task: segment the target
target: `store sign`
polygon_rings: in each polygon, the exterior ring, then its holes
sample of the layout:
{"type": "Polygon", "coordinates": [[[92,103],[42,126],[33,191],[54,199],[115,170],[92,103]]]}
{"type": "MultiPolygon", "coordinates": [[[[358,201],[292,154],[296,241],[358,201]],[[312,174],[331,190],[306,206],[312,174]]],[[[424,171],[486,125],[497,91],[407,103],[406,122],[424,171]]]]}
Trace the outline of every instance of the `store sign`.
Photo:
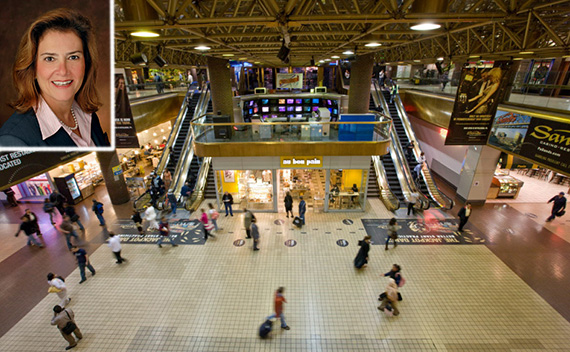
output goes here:
{"type": "Polygon", "coordinates": [[[277,89],[302,89],[303,85],[303,73],[277,73],[277,89]]]}
{"type": "Polygon", "coordinates": [[[488,144],[510,153],[514,154],[541,164],[567,174],[570,174],[570,123],[565,123],[536,117],[498,111],[493,124],[488,142],[488,144]]]}
{"type": "Polygon", "coordinates": [[[300,157],[294,156],[296,157],[285,157],[281,156],[281,168],[319,168],[323,166],[322,157],[308,157],[304,156],[300,157]]]}
{"type": "Polygon", "coordinates": [[[64,152],[48,152],[15,151],[0,153],[0,189],[3,189],[10,185],[16,184],[26,180],[32,177],[48,171],[56,166],[82,156],[87,155],[87,153],[81,152],[66,153],[64,152]]]}
{"type": "Polygon", "coordinates": [[[485,145],[491,128],[498,104],[503,100],[509,80],[512,78],[512,61],[495,61],[493,68],[479,67],[463,67],[461,78],[457,93],[445,143],[447,145],[485,145]]]}
{"type": "Polygon", "coordinates": [[[113,175],[118,176],[122,174],[123,172],[121,165],[116,166],[112,167],[113,175]]]}

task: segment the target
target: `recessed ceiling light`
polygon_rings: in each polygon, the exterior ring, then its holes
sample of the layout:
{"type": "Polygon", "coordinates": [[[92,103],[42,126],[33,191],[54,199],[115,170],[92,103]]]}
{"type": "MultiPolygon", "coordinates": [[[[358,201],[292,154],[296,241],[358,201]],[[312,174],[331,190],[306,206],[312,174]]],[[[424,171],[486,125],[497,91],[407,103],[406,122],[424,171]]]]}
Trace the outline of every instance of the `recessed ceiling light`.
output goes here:
{"type": "Polygon", "coordinates": [[[346,51],[342,53],[345,55],[353,55],[354,53],[353,51],[349,50],[346,51]]]}
{"type": "Polygon", "coordinates": [[[324,63],[326,61],[324,60],[319,60],[320,63],[324,63]]]}
{"type": "Polygon", "coordinates": [[[469,58],[478,58],[481,56],[479,55],[470,55],[469,58]]]}
{"type": "Polygon", "coordinates": [[[399,62],[397,63],[399,64],[403,64],[405,62],[401,61],[399,62]]]}
{"type": "Polygon", "coordinates": [[[221,56],[226,57],[232,57],[235,55],[233,54],[224,54],[221,56]]]}
{"type": "Polygon", "coordinates": [[[253,63],[257,64],[260,64],[262,62],[257,61],[253,63]]]}
{"type": "Polygon", "coordinates": [[[421,60],[412,60],[417,63],[421,62],[421,60]]]}
{"type": "Polygon", "coordinates": [[[194,49],[202,51],[209,50],[211,49],[211,47],[204,45],[199,45],[201,46],[196,46],[194,49]]]}
{"type": "Polygon", "coordinates": [[[522,58],[513,58],[513,60],[517,61],[522,60],[524,59],[522,58]]]}
{"type": "Polygon", "coordinates": [[[413,30],[422,31],[427,31],[441,28],[441,25],[432,23],[422,23],[409,27],[413,30]]]}
{"type": "Polygon", "coordinates": [[[238,60],[243,61],[247,60],[249,58],[243,57],[242,58],[238,58],[238,60]]]}
{"type": "Polygon", "coordinates": [[[388,62],[384,64],[389,65],[391,64],[388,62]]]}
{"type": "Polygon", "coordinates": [[[530,54],[534,54],[534,52],[532,51],[523,51],[519,52],[519,54],[524,55],[530,54]]]}
{"type": "Polygon", "coordinates": [[[375,42],[371,42],[373,43],[369,43],[365,44],[365,47],[378,47],[382,45],[381,43],[375,42]]]}
{"type": "Polygon", "coordinates": [[[332,60],[330,59],[326,59],[323,61],[329,62],[332,60]]]}
{"type": "Polygon", "coordinates": [[[443,57],[439,57],[438,59],[437,57],[437,61],[442,61],[445,59],[443,57]]]}
{"type": "Polygon", "coordinates": [[[341,58],[337,55],[335,55],[331,56],[332,59],[336,59],[341,58]]]}
{"type": "Polygon", "coordinates": [[[147,38],[158,37],[159,35],[159,34],[154,32],[141,30],[140,31],[132,32],[131,33],[132,36],[139,37],[143,37],[147,38]]]}

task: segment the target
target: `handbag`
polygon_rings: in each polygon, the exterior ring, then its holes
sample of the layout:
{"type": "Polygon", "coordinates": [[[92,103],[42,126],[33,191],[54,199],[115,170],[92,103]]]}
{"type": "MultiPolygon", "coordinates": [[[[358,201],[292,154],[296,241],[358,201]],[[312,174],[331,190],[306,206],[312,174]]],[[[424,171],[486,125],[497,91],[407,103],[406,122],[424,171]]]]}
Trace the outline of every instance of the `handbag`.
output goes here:
{"type": "Polygon", "coordinates": [[[397,232],[394,232],[390,234],[390,238],[391,238],[395,240],[399,237],[398,236],[397,232]]]}
{"type": "MultiPolygon", "coordinates": [[[[62,332],[68,335],[69,335],[77,329],[77,327],[75,323],[71,320],[61,329],[62,332]]],[[[65,311],[69,318],[70,320],[71,318],[67,312],[68,311],[65,311]]]]}
{"type": "Polygon", "coordinates": [[[555,214],[557,217],[561,217],[566,214],[565,210],[562,210],[558,212],[555,214]]]}
{"type": "Polygon", "coordinates": [[[48,293],[58,293],[62,291],[63,290],[56,288],[58,287],[52,286],[50,286],[48,290],[48,293]]]}

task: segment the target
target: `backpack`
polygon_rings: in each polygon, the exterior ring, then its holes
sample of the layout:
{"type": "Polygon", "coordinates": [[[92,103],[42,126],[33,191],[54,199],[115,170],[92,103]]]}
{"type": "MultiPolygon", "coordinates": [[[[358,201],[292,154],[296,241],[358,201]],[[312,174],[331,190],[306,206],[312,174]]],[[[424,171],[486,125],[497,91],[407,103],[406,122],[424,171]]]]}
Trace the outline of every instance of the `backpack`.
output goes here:
{"type": "Polygon", "coordinates": [[[404,277],[400,274],[399,273],[400,277],[400,281],[398,285],[398,287],[403,287],[405,285],[406,281],[404,277]]]}
{"type": "Polygon", "coordinates": [[[104,210],[103,208],[103,204],[101,203],[97,203],[96,208],[98,214],[103,214],[104,210]]]}

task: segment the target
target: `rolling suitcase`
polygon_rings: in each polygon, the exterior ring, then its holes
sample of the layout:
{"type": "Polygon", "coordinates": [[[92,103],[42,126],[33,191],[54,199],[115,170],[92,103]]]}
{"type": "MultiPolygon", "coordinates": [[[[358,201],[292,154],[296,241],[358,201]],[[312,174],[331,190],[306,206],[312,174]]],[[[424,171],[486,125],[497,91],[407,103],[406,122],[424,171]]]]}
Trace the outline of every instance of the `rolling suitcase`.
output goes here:
{"type": "Polygon", "coordinates": [[[272,321],[268,319],[260,326],[259,331],[259,335],[261,339],[267,338],[272,329],[272,321]]]}
{"type": "Polygon", "coordinates": [[[300,228],[302,228],[303,224],[302,219],[298,216],[294,218],[293,223],[296,226],[300,228]]]}

